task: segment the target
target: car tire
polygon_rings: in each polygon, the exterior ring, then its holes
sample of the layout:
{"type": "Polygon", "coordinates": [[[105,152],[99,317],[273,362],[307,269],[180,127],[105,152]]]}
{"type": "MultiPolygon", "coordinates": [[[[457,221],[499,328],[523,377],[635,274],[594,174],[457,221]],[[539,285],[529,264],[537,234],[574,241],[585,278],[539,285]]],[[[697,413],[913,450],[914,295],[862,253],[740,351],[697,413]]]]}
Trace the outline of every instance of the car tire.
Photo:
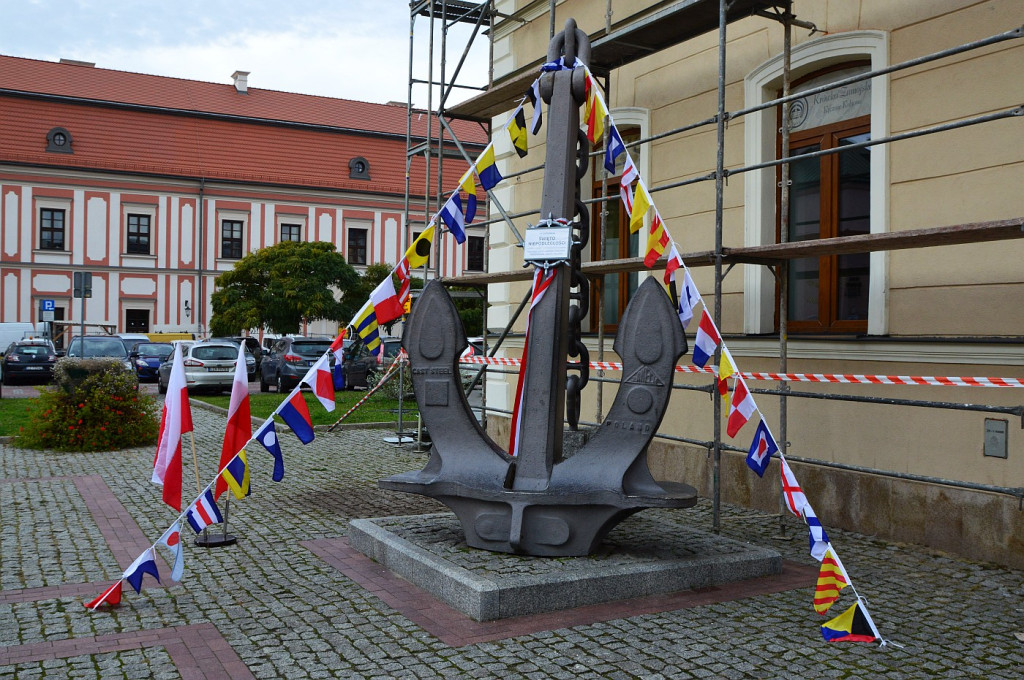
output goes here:
{"type": "Polygon", "coordinates": [[[168,387],[158,380],[158,393],[161,394],[167,394],[168,389],[166,388],[168,387]]]}
{"type": "Polygon", "coordinates": [[[261,393],[265,393],[269,391],[269,385],[264,378],[262,371],[259,376],[259,384],[261,393]]]}

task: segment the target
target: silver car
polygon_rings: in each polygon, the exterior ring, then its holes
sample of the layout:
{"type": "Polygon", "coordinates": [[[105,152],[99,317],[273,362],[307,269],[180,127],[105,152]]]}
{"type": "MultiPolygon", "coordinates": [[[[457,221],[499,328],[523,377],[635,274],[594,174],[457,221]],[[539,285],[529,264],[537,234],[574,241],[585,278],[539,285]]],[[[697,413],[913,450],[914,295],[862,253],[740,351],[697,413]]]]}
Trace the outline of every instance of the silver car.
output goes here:
{"type": "MultiPolygon", "coordinates": [[[[182,348],[187,389],[203,388],[215,392],[225,390],[229,392],[232,388],[236,361],[238,356],[238,347],[234,344],[201,342],[182,348]]],[[[166,395],[173,361],[173,353],[159,367],[158,392],[166,395]]],[[[247,373],[249,378],[255,373],[255,358],[246,353],[247,373]]]]}

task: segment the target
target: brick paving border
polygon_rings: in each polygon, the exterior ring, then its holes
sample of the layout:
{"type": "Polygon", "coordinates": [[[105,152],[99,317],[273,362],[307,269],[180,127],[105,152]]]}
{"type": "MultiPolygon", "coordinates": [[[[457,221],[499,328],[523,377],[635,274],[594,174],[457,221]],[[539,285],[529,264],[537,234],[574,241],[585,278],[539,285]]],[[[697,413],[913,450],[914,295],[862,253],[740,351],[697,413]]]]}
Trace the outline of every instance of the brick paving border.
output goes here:
{"type": "MultiPolygon", "coordinates": [[[[0,666],[137,649],[156,646],[164,647],[183,679],[224,678],[253,678],[252,673],[212,623],[198,624],[51,641],[14,646],[0,647],[0,666]]],[[[83,475],[36,478],[2,478],[0,483],[73,481],[100,532],[120,566],[127,568],[141,552],[152,544],[100,475],[83,475]]],[[[93,598],[112,584],[113,580],[107,581],[0,591],[0,604],[39,601],[67,597],[93,598]]],[[[158,554],[163,574],[169,574],[170,569],[158,554]]],[[[147,584],[147,588],[163,587],[159,584],[147,584]]]]}
{"type": "Polygon", "coordinates": [[[210,678],[254,678],[252,673],[212,623],[189,625],[35,643],[11,647],[0,647],[0,666],[145,648],[159,646],[165,649],[184,680],[210,678]]]}
{"type": "MultiPolygon", "coordinates": [[[[127,569],[140,553],[152,544],[100,475],[80,475],[76,476],[57,476],[37,478],[0,478],[0,484],[10,483],[53,482],[70,480],[74,483],[105,541],[119,565],[127,569]]],[[[107,589],[113,584],[113,579],[105,581],[0,591],[0,603],[28,602],[67,597],[86,597],[90,600],[107,589]]],[[[163,574],[170,574],[170,569],[163,557],[155,550],[158,569],[163,574]]],[[[157,583],[147,584],[147,588],[158,588],[164,585],[157,583]]]]}
{"type": "Polygon", "coordinates": [[[303,546],[403,615],[451,647],[487,642],[540,632],[648,614],[677,610],[811,586],[817,582],[818,568],[784,560],[782,574],[665,595],[656,595],[493,621],[476,621],[441,602],[425,591],[397,576],[378,563],[351,547],[347,537],[300,541],[303,546]]]}

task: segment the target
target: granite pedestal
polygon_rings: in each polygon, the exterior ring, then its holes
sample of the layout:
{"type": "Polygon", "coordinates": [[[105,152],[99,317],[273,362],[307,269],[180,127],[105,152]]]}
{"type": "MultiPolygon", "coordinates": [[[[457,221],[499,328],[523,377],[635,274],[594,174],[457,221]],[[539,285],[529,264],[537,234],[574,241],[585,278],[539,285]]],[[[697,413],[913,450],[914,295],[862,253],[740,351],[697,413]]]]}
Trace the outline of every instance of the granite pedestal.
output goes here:
{"type": "Polygon", "coordinates": [[[467,547],[457,518],[448,512],[428,515],[401,516],[351,520],[349,538],[351,546],[455,609],[478,621],[508,618],[619,600],[695,589],[781,573],[783,560],[777,552],[697,530],[645,512],[630,517],[609,533],[597,553],[586,557],[548,558],[489,552],[467,547]]]}

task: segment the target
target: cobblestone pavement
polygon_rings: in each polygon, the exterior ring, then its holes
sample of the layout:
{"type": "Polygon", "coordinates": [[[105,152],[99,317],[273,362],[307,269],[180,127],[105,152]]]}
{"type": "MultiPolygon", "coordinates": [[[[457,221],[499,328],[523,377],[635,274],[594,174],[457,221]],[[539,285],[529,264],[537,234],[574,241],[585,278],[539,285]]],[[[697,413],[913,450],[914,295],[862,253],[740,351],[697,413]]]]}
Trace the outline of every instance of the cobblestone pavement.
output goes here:
{"type": "MultiPolygon", "coordinates": [[[[423,466],[424,455],[382,443],[385,431],[352,430],[319,436],[305,448],[289,433],[282,434],[287,474],[281,483],[271,482],[272,459],[261,449],[251,449],[253,495],[230,506],[231,532],[240,538],[234,547],[206,550],[187,544],[183,583],[171,585],[165,565],[160,563],[165,588],[148,578],[140,596],[126,586],[120,608],[92,613],[81,606],[115,580],[126,565],[123,546],[114,550],[120,532],[136,531],[140,550],[156,540],[175,516],[149,482],[153,449],[87,454],[57,454],[0,447],[0,678],[153,678],[245,676],[245,667],[256,678],[395,678],[399,677],[550,678],[809,678],[1024,677],[1024,645],[1013,633],[1024,630],[1023,573],[838,530],[828,532],[861,594],[869,598],[873,617],[886,637],[906,647],[822,642],[808,587],[683,609],[566,627],[494,641],[451,648],[299,544],[303,541],[344,536],[351,518],[443,511],[433,500],[378,490],[376,479],[423,466]],[[124,514],[123,530],[105,513],[124,514]]],[[[724,535],[775,548],[787,559],[810,565],[805,531],[790,517],[791,540],[779,539],[778,519],[739,508],[724,507],[724,535]]],[[[221,445],[224,417],[194,408],[198,457],[204,485],[211,477],[221,445]]],[[[664,514],[709,529],[711,504],[702,501],[695,509],[664,514]]],[[[184,478],[191,489],[195,475],[188,466],[184,478]]]]}

